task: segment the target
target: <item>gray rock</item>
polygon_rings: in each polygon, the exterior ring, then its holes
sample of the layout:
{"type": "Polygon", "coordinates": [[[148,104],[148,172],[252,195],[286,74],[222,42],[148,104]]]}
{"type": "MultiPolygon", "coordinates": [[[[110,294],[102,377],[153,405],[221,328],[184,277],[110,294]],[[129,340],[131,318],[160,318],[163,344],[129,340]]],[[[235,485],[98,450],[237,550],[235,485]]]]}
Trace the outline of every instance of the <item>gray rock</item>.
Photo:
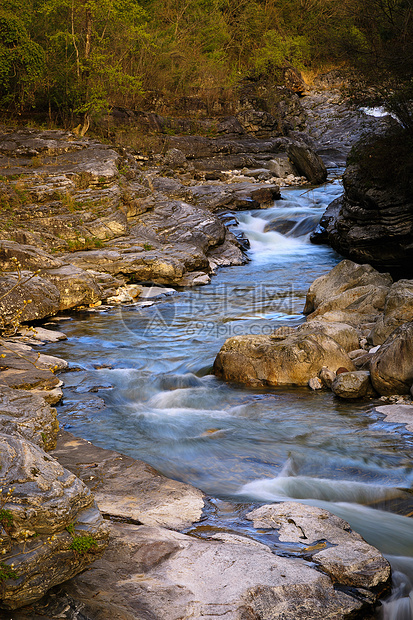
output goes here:
{"type": "Polygon", "coordinates": [[[288,502],[280,504],[265,505],[248,514],[247,518],[252,520],[255,528],[269,528],[277,530],[280,541],[300,543],[311,553],[311,559],[338,584],[352,586],[358,588],[370,588],[383,587],[389,582],[390,574],[390,565],[379,551],[364,541],[362,537],[351,529],[349,525],[342,519],[322,509],[293,502],[288,502]]]}
{"type": "Polygon", "coordinates": [[[16,259],[20,264],[20,269],[34,272],[40,269],[56,268],[62,266],[62,261],[58,258],[47,253],[38,247],[30,245],[19,244],[13,241],[7,240],[0,240],[0,265],[2,271],[16,271],[16,262],[11,259],[16,259]]]}
{"type": "Polygon", "coordinates": [[[312,377],[308,382],[308,384],[309,388],[315,391],[318,390],[322,389],[324,386],[324,385],[320,378],[316,377],[312,377]]]}
{"type": "Polygon", "coordinates": [[[290,143],[287,148],[287,152],[290,159],[299,173],[307,178],[310,183],[315,184],[322,184],[327,178],[327,170],[322,160],[310,147],[303,143],[290,143]]]}
{"type": "Polygon", "coordinates": [[[124,524],[112,524],[110,545],[106,553],[86,572],[65,585],[66,594],[83,606],[82,611],[90,618],[109,617],[130,620],[137,618],[156,618],[160,620],[188,620],[192,618],[226,618],[230,620],[257,618],[264,620],[342,620],[363,607],[363,595],[357,598],[335,589],[331,578],[315,570],[301,559],[288,559],[274,555],[267,546],[239,536],[228,535],[210,540],[203,540],[158,528],[140,527],[124,524]]]}
{"type": "Polygon", "coordinates": [[[405,394],[409,394],[413,381],[413,322],[408,322],[397,328],[381,346],[379,350],[373,355],[370,365],[372,385],[380,395],[405,394]]]}
{"type": "Polygon", "coordinates": [[[66,580],[85,569],[103,550],[107,543],[107,528],[95,505],[91,493],[83,483],[35,445],[18,436],[0,435],[0,448],[2,456],[2,467],[0,473],[0,483],[2,490],[2,507],[11,516],[3,526],[5,531],[0,543],[5,552],[1,558],[9,566],[13,564],[16,574],[2,583],[2,593],[0,605],[3,609],[14,609],[38,600],[48,589],[66,580]],[[88,551],[77,551],[73,547],[74,537],[89,535],[88,551]],[[65,529],[73,524],[72,534],[65,529]]]}
{"type": "Polygon", "coordinates": [[[76,474],[93,492],[99,507],[102,512],[113,517],[118,517],[147,525],[157,525],[174,529],[182,529],[201,519],[204,504],[203,493],[188,485],[167,478],[145,463],[120,454],[116,452],[97,447],[87,441],[76,438],[68,432],[63,431],[59,434],[57,448],[51,453],[62,465],[76,474]]]}
{"type": "Polygon", "coordinates": [[[404,424],[406,425],[406,430],[413,432],[413,405],[407,404],[395,404],[393,405],[385,405],[376,407],[375,410],[385,416],[385,420],[391,423],[404,424]]]}
{"type": "Polygon", "coordinates": [[[183,168],[187,166],[187,160],[185,155],[180,149],[172,148],[167,150],[164,157],[164,161],[165,165],[175,169],[176,168],[183,168]]]}
{"type": "Polygon", "coordinates": [[[370,378],[370,373],[367,371],[355,371],[351,372],[339,373],[332,383],[331,388],[335,395],[345,399],[351,399],[362,398],[368,395],[372,396],[372,388],[370,378]]]}

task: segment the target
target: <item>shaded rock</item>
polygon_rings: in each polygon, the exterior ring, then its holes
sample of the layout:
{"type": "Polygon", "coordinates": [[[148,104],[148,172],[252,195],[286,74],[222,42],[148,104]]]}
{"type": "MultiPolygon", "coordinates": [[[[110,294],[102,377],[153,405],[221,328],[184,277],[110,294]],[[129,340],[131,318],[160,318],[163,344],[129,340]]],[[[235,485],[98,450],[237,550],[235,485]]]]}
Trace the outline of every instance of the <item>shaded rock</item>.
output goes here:
{"type": "Polygon", "coordinates": [[[294,620],[300,618],[308,620],[335,620],[346,617],[363,607],[363,601],[334,589],[331,579],[299,559],[288,559],[274,555],[267,546],[242,537],[228,534],[209,540],[203,540],[158,528],[140,527],[124,524],[112,524],[110,545],[106,553],[86,572],[65,585],[65,590],[70,597],[84,605],[83,610],[88,617],[97,618],[110,616],[124,620],[131,620],[137,617],[164,620],[188,620],[192,618],[211,618],[224,617],[231,620],[252,618],[294,620]]]}
{"type": "Polygon", "coordinates": [[[326,367],[322,367],[319,374],[319,378],[324,386],[327,388],[331,388],[332,384],[336,377],[336,373],[330,370],[326,367]]]}
{"type": "Polygon", "coordinates": [[[42,278],[35,276],[28,280],[31,275],[30,272],[23,272],[22,277],[19,281],[17,274],[8,274],[0,277],[0,313],[1,319],[0,326],[10,326],[11,329],[14,324],[17,316],[20,321],[24,322],[36,320],[51,316],[57,313],[59,309],[60,299],[60,293],[56,286],[42,278]],[[31,303],[27,303],[30,299],[31,303]]]}
{"type": "Polygon", "coordinates": [[[30,389],[34,388],[49,389],[58,386],[60,383],[59,379],[53,374],[51,367],[54,371],[55,362],[52,364],[47,362],[47,356],[43,356],[43,361],[38,364],[41,355],[31,351],[24,352],[24,354],[11,350],[5,342],[0,348],[2,357],[0,359],[0,385],[7,386],[11,388],[30,389]]]}
{"type": "Polygon", "coordinates": [[[373,386],[378,393],[382,395],[401,394],[408,394],[413,383],[413,322],[409,322],[397,328],[381,346],[379,350],[373,355],[370,365],[371,375],[371,379],[373,386]]]}
{"type": "Polygon", "coordinates": [[[20,263],[21,269],[35,272],[39,269],[45,269],[61,267],[63,263],[60,259],[45,252],[40,248],[30,245],[19,244],[9,240],[2,239],[0,242],[0,263],[2,271],[16,271],[16,264],[13,258],[20,263]]]}
{"type": "Polygon", "coordinates": [[[327,178],[327,170],[322,160],[310,147],[303,143],[290,143],[287,148],[287,152],[290,159],[299,173],[307,178],[310,183],[317,184],[323,183],[327,178]]]}
{"type": "Polygon", "coordinates": [[[2,538],[1,547],[7,552],[1,556],[6,565],[15,564],[16,577],[3,581],[0,607],[8,609],[13,609],[29,604],[38,599],[50,588],[68,579],[84,569],[102,552],[107,543],[107,529],[94,503],[92,495],[84,484],[39,448],[22,438],[0,435],[0,446],[2,457],[2,467],[0,473],[1,489],[11,489],[10,493],[3,495],[2,506],[11,516],[12,520],[5,527],[7,535],[2,538]],[[93,541],[84,553],[76,551],[73,547],[74,537],[81,535],[93,536],[93,541]],[[71,535],[65,528],[74,523],[74,530],[71,535]]]}
{"type": "Polygon", "coordinates": [[[379,551],[364,541],[359,534],[351,530],[350,526],[342,519],[322,509],[293,502],[286,502],[281,504],[265,505],[248,514],[247,518],[253,521],[255,528],[269,528],[277,530],[280,541],[300,543],[311,552],[311,559],[327,573],[336,584],[352,586],[358,588],[369,588],[384,587],[390,580],[390,565],[379,551]]]}
{"type": "Polygon", "coordinates": [[[385,302],[392,280],[389,274],[381,274],[369,265],[360,265],[348,260],[343,260],[327,274],[316,279],[311,285],[307,293],[304,313],[309,315],[308,320],[320,317],[333,322],[338,321],[355,325],[375,321],[378,313],[383,310],[385,302]]]}
{"type": "Polygon", "coordinates": [[[265,336],[257,336],[249,335],[232,337],[227,340],[219,352],[214,363],[214,373],[226,380],[253,386],[278,385],[307,385],[309,380],[320,372],[321,368],[325,366],[335,372],[339,367],[344,366],[351,370],[355,367],[345,352],[336,341],[321,332],[317,333],[302,333],[298,332],[280,340],[265,336]]]}
{"type": "Polygon", "coordinates": [[[344,194],[337,204],[338,208],[333,217],[326,221],[324,231],[329,244],[342,255],[361,263],[368,263],[391,271],[399,276],[412,277],[413,239],[413,215],[412,208],[413,186],[411,180],[411,172],[407,163],[411,150],[409,142],[400,126],[385,135],[379,135],[375,132],[363,138],[352,152],[343,178],[344,194]]]}
{"type": "Polygon", "coordinates": [[[354,399],[372,395],[372,388],[370,378],[370,373],[367,371],[354,371],[352,372],[347,372],[339,374],[332,383],[331,388],[335,395],[345,399],[354,399]]]}
{"type": "Polygon", "coordinates": [[[391,334],[396,328],[405,323],[413,320],[413,280],[400,280],[392,285],[386,299],[384,310],[384,314],[378,317],[376,324],[370,334],[368,339],[375,345],[381,345],[391,334]]]}
{"type": "Polygon", "coordinates": [[[79,268],[72,265],[66,265],[53,269],[49,269],[43,273],[43,277],[55,285],[59,291],[60,295],[59,311],[70,309],[83,305],[87,305],[95,303],[102,298],[102,292],[91,274],[79,268]]]}
{"type": "Polygon", "coordinates": [[[57,448],[51,453],[62,465],[76,474],[92,491],[101,511],[113,517],[119,517],[147,525],[156,525],[176,529],[183,529],[201,518],[204,502],[202,492],[186,484],[166,478],[150,466],[142,462],[109,450],[97,447],[87,441],[76,438],[68,432],[63,431],[59,434],[57,448]]]}
{"type": "Polygon", "coordinates": [[[24,438],[45,450],[53,449],[56,445],[56,439],[59,428],[55,409],[51,407],[47,402],[46,392],[36,394],[22,390],[12,389],[5,386],[0,386],[0,433],[12,435],[17,432],[24,438]]]}
{"type": "Polygon", "coordinates": [[[176,148],[172,148],[167,150],[164,156],[164,164],[172,168],[182,168],[187,166],[187,160],[185,154],[180,150],[176,148]]]}
{"type": "Polygon", "coordinates": [[[394,405],[385,405],[376,407],[375,410],[385,416],[385,420],[391,423],[404,424],[406,425],[406,430],[413,432],[413,405],[403,404],[396,404],[394,405]]]}

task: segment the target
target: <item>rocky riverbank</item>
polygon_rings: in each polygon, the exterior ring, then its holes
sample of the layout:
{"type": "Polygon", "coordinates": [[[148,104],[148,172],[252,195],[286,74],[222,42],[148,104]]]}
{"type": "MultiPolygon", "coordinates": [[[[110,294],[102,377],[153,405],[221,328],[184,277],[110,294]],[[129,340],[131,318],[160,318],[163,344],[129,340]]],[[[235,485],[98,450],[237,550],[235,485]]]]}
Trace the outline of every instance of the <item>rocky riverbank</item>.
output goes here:
{"type": "MultiPolygon", "coordinates": [[[[191,530],[201,524],[209,500],[196,488],[168,479],[144,463],[58,431],[54,406],[61,396],[61,382],[56,374],[65,370],[65,361],[39,354],[39,342],[65,336],[38,327],[22,328],[21,323],[33,323],[67,310],[114,303],[145,301],[145,283],[182,287],[207,284],[218,267],[244,264],[246,243],[224,225],[237,209],[264,208],[280,196],[280,186],[323,181],[326,167],[301,134],[272,137],[267,115],[250,114],[241,127],[227,120],[225,137],[172,136],[166,152],[149,162],[138,155],[63,132],[3,129],[0,142],[2,213],[0,251],[2,274],[0,282],[2,329],[17,336],[2,340],[0,381],[2,438],[2,554],[1,604],[5,617],[94,620],[100,618],[177,618],[202,617],[307,619],[367,617],[380,595],[389,587],[390,566],[380,553],[361,539],[345,522],[322,510],[294,503],[263,507],[248,514],[253,530],[266,530],[266,539],[221,532],[201,539],[191,530]]],[[[405,311],[399,316],[397,283],[371,270],[344,263],[353,278],[347,287],[334,276],[310,288],[307,309],[313,311],[305,327],[287,335],[298,354],[300,371],[315,379],[320,361],[332,371],[344,368],[353,375],[359,361],[353,353],[363,346],[363,356],[377,339],[385,339],[395,327],[406,331],[405,311]],[[347,315],[339,320],[324,316],[333,310],[347,315]],[[334,365],[324,358],[323,347],[334,353],[334,365]],[[348,289],[352,290],[333,306],[325,307],[348,289]]],[[[271,336],[271,345],[284,341],[285,333],[271,336]]],[[[259,370],[259,380],[270,384],[259,370]]],[[[404,383],[409,388],[409,368],[404,383]]]]}

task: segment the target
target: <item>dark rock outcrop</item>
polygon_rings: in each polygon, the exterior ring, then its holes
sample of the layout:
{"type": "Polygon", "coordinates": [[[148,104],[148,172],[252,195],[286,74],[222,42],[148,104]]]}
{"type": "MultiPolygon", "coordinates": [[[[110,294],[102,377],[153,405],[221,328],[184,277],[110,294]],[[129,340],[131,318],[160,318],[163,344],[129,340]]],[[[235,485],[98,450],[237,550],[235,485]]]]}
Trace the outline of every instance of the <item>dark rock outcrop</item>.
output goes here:
{"type": "Polygon", "coordinates": [[[411,170],[411,138],[397,131],[387,135],[361,142],[354,150],[349,158],[347,168],[343,178],[344,195],[329,206],[311,240],[316,243],[327,243],[342,255],[360,263],[368,263],[376,267],[390,271],[398,276],[413,277],[413,184],[411,170]]]}
{"type": "Polygon", "coordinates": [[[327,178],[327,170],[320,156],[315,153],[310,147],[302,143],[290,143],[287,148],[287,152],[290,159],[300,174],[306,177],[310,183],[317,184],[323,183],[327,178]]]}

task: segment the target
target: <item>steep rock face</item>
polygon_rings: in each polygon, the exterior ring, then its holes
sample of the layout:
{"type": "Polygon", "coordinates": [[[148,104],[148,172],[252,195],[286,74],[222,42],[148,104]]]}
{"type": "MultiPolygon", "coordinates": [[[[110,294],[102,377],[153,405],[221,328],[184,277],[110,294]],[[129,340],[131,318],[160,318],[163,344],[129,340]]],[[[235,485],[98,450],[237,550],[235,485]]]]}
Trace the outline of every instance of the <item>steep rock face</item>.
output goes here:
{"type": "Polygon", "coordinates": [[[399,136],[399,144],[393,144],[398,134],[382,137],[360,143],[351,156],[343,178],[344,194],[326,213],[319,227],[312,236],[313,242],[326,242],[341,254],[360,263],[367,263],[409,277],[413,277],[413,186],[411,170],[411,159],[404,143],[409,141],[407,137],[399,136]]]}

